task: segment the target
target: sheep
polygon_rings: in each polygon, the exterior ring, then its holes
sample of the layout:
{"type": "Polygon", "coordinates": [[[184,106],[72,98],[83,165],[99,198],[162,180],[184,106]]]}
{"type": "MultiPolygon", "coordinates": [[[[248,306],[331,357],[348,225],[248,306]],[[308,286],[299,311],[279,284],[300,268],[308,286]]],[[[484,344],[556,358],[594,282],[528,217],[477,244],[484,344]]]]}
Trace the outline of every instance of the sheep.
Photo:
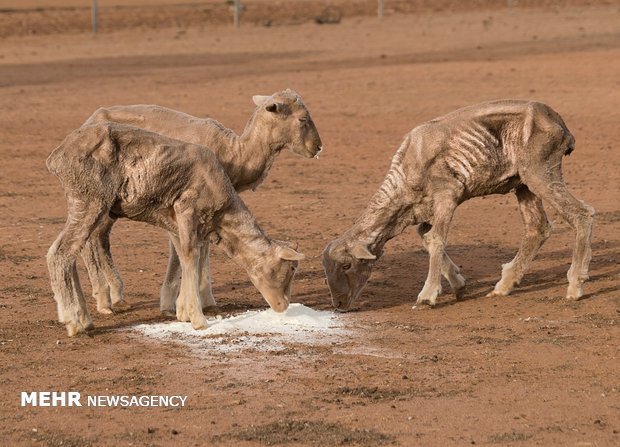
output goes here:
{"type": "MultiPolygon", "coordinates": [[[[181,112],[154,105],[136,105],[99,108],[84,124],[110,121],[146,129],[180,140],[205,146],[215,153],[237,192],[256,189],[265,179],[278,154],[285,148],[305,158],[317,158],[323,147],[320,137],[308,110],[299,94],[289,89],[268,96],[255,95],[252,100],[258,106],[240,136],[213,119],[194,117],[181,112]]],[[[82,254],[90,278],[99,313],[110,314],[115,310],[129,307],[123,297],[123,284],[111,257],[109,237],[114,219],[107,220],[87,243],[82,254]]],[[[161,291],[160,310],[165,315],[175,315],[175,300],[178,294],[180,275],[180,262],[171,240],[168,267],[161,291]]],[[[209,267],[209,243],[202,246],[201,261],[202,289],[200,293],[203,308],[217,305],[212,295],[209,267]]]]}
{"type": "Polygon", "coordinates": [[[199,294],[203,286],[198,272],[204,259],[201,254],[209,239],[218,243],[231,258],[246,270],[251,280],[271,307],[279,313],[287,309],[290,298],[291,284],[298,263],[304,256],[286,245],[276,243],[265,235],[250,212],[239,197],[215,155],[204,146],[179,141],[146,130],[120,124],[103,122],[85,125],[69,134],[47,159],[47,169],[57,176],[64,188],[68,203],[68,216],[66,225],[48,251],[47,262],[60,323],[65,323],[69,337],[91,329],[93,325],[85,303],[76,267],[76,258],[86,243],[109,219],[126,218],[155,225],[168,231],[180,260],[182,276],[175,316],[181,321],[190,321],[194,329],[204,329],[207,324],[199,294]]]}
{"type": "Polygon", "coordinates": [[[591,233],[594,209],[573,197],[564,182],[561,169],[562,157],[573,152],[575,140],[558,113],[543,103],[520,100],[499,100],[466,107],[418,126],[407,134],[392,160],[391,166],[381,186],[352,227],[325,247],[323,254],[323,265],[326,273],[334,307],[339,310],[347,310],[366,285],[376,260],[381,256],[386,242],[401,233],[408,225],[415,224],[430,258],[428,276],[415,304],[434,306],[441,291],[441,274],[446,278],[459,299],[466,283],[458,268],[444,251],[450,222],[457,206],[470,198],[494,194],[515,193],[525,229],[519,250],[512,261],[503,265],[501,279],[487,296],[506,296],[519,283],[532,260],[551,232],[551,226],[543,207],[543,200],[553,207],[575,229],[577,234],[572,263],[567,275],[568,281],[567,299],[576,300],[583,296],[582,284],[588,279],[588,268],[591,257],[591,233]]]}

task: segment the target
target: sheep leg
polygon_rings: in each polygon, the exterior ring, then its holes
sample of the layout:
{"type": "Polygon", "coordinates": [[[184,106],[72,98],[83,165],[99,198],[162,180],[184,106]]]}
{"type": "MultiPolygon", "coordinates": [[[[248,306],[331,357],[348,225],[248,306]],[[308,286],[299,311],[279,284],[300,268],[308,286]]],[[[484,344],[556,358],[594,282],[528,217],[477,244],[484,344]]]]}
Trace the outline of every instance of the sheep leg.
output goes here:
{"type": "Polygon", "coordinates": [[[110,241],[110,235],[112,227],[116,220],[105,215],[100,225],[87,242],[82,252],[82,257],[85,263],[90,279],[93,291],[92,293],[97,302],[97,311],[103,314],[111,314],[115,310],[122,310],[130,307],[128,303],[123,299],[123,293],[124,287],[123,282],[116,268],[111,254],[110,241]]]}
{"type": "Polygon", "coordinates": [[[429,255],[429,272],[423,288],[417,298],[416,304],[427,304],[432,307],[435,305],[436,299],[441,292],[441,273],[445,246],[449,227],[456,205],[453,199],[444,196],[435,198],[434,221],[432,228],[423,236],[429,255]]]}
{"type": "Polygon", "coordinates": [[[73,336],[81,332],[85,332],[94,326],[88,312],[80,283],[76,265],[76,260],[93,231],[97,228],[104,214],[104,208],[101,203],[80,201],[69,196],[68,205],[69,210],[67,222],[64,228],[50,248],[47,255],[47,261],[54,298],[57,304],[58,316],[59,321],[65,324],[69,336],[73,336]]]}
{"type": "Polygon", "coordinates": [[[93,235],[86,243],[81,255],[83,259],[89,278],[91,285],[93,298],[96,300],[98,312],[104,314],[112,314],[109,287],[102,269],[97,247],[98,243],[98,235],[93,235]]]}
{"type": "Polygon", "coordinates": [[[196,221],[193,209],[189,208],[182,209],[182,205],[175,206],[179,235],[173,239],[180,262],[182,271],[182,275],[179,296],[177,299],[176,311],[177,317],[180,321],[191,321],[193,328],[198,330],[207,328],[207,321],[202,311],[202,307],[200,297],[200,263],[201,249],[197,237],[196,221]]]}
{"type": "Polygon", "coordinates": [[[524,274],[540,249],[551,233],[551,225],[544,210],[542,200],[534,194],[525,185],[520,187],[516,191],[516,195],[519,205],[519,209],[524,226],[524,232],[522,238],[520,247],[516,255],[512,261],[502,265],[502,275],[500,281],[495,285],[494,290],[487,295],[487,297],[506,296],[512,291],[513,287],[519,284],[524,274]]]}
{"type": "Polygon", "coordinates": [[[163,315],[171,316],[175,316],[175,302],[179,294],[179,289],[181,278],[181,267],[174,241],[176,237],[171,233],[169,233],[169,259],[165,278],[161,288],[160,299],[160,310],[163,315]]]}
{"type": "MultiPolygon", "coordinates": [[[[466,282],[465,278],[460,273],[460,269],[454,263],[444,250],[442,257],[441,268],[441,274],[449,283],[454,292],[456,297],[459,298],[462,296],[466,282]]],[[[428,253],[429,250],[428,245],[425,240],[424,235],[430,231],[432,227],[429,223],[422,223],[417,226],[417,231],[422,239],[423,246],[428,253]]]]}
{"type": "Polygon", "coordinates": [[[110,298],[112,310],[125,310],[131,307],[124,299],[124,284],[112,258],[110,242],[110,235],[112,227],[116,220],[106,216],[103,228],[99,233],[99,258],[103,261],[101,265],[106,280],[109,287],[110,298]]]}
{"type": "MultiPolygon", "coordinates": [[[[160,302],[160,310],[162,314],[170,316],[175,315],[175,301],[178,296],[181,274],[181,267],[178,255],[175,247],[171,240],[169,244],[169,261],[165,279],[161,289],[160,302]]],[[[202,310],[217,305],[213,296],[212,292],[209,259],[209,247],[206,241],[201,248],[200,257],[200,293],[202,310]]]]}
{"type": "Polygon", "coordinates": [[[522,178],[530,190],[553,206],[556,210],[576,231],[576,237],[571,266],[567,274],[569,285],[567,291],[567,300],[579,300],[583,295],[582,285],[588,278],[588,270],[591,257],[591,231],[595,212],[593,208],[571,195],[562,179],[560,163],[556,163],[554,168],[547,168],[538,172],[529,172],[523,173],[522,178]]]}
{"type": "Polygon", "coordinates": [[[209,307],[213,307],[217,305],[212,292],[211,279],[209,255],[209,241],[205,241],[201,247],[200,256],[200,266],[199,270],[200,274],[200,291],[201,305],[203,310],[209,307]]]}

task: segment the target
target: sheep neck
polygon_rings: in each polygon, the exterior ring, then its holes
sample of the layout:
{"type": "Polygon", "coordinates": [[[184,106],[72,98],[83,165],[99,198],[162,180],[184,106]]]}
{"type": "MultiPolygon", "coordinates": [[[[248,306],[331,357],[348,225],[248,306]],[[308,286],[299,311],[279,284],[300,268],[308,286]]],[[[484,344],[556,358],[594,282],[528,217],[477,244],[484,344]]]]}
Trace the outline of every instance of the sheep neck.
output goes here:
{"type": "Polygon", "coordinates": [[[366,244],[371,253],[380,256],[386,243],[391,239],[403,232],[405,228],[415,222],[415,217],[419,212],[416,202],[407,189],[402,169],[402,154],[400,150],[394,159],[391,167],[378,191],[374,194],[367,207],[352,227],[344,235],[350,241],[361,242],[366,244]]]}
{"type": "Polygon", "coordinates": [[[412,222],[410,215],[410,207],[397,205],[380,208],[373,208],[369,206],[362,214],[353,226],[345,234],[345,238],[350,241],[361,242],[367,246],[370,252],[374,254],[378,257],[382,254],[385,244],[391,239],[403,232],[412,222]]]}
{"type": "Polygon", "coordinates": [[[270,241],[258,224],[251,213],[243,203],[240,201],[233,206],[231,210],[223,215],[219,222],[216,232],[219,239],[218,243],[225,251],[230,258],[247,270],[254,270],[264,256],[270,245],[270,241]]]}
{"type": "Polygon", "coordinates": [[[272,129],[267,128],[256,119],[256,112],[249,121],[241,135],[231,135],[228,144],[229,149],[221,159],[237,192],[251,189],[256,189],[266,177],[280,151],[285,147],[285,143],[274,140],[272,129]]]}

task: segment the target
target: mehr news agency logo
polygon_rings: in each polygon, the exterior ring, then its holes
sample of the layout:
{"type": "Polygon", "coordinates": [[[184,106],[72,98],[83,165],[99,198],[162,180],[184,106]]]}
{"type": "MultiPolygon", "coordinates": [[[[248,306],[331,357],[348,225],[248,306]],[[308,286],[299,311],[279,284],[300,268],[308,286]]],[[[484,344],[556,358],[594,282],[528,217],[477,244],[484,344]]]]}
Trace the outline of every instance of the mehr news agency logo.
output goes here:
{"type": "Polygon", "coordinates": [[[80,407],[84,406],[93,407],[186,407],[187,396],[175,395],[168,396],[160,395],[87,395],[85,402],[80,393],[76,391],[37,391],[27,392],[21,391],[21,406],[25,407],[29,406],[34,407],[80,407]]]}

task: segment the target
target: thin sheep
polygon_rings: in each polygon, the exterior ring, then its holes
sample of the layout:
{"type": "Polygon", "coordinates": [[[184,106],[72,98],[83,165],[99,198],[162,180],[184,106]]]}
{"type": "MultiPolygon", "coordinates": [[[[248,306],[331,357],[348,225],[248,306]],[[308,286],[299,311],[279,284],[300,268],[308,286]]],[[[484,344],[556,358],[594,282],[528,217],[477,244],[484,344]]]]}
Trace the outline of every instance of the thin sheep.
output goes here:
{"type": "Polygon", "coordinates": [[[204,286],[199,274],[202,248],[210,238],[218,242],[229,256],[246,270],[252,282],[275,311],[282,312],[287,308],[290,298],[291,283],[299,260],[304,256],[289,247],[275,243],[265,235],[250,212],[239,197],[215,155],[203,146],[179,141],[146,130],[114,123],[98,123],[84,126],[69,134],[47,159],[47,168],[61,180],[68,202],[68,218],[65,227],[48,251],[47,260],[54,297],[57,303],[59,321],[66,325],[70,337],[93,327],[84,299],[76,267],[76,259],[86,243],[110,219],[127,218],[158,226],[168,231],[180,260],[182,276],[175,314],[180,321],[190,321],[196,330],[206,327],[199,292],[204,286]]]}
{"type": "Polygon", "coordinates": [[[575,141],[559,114],[543,103],[515,100],[501,100],[467,107],[420,125],[407,134],[395,155],[384,181],[361,216],[350,229],[325,247],[323,260],[334,307],[345,311],[359,295],[369,278],[376,259],[380,257],[387,241],[401,233],[409,225],[418,224],[418,231],[430,256],[428,277],[416,301],[433,306],[441,290],[441,274],[446,278],[458,297],[462,293],[465,282],[458,269],[445,252],[448,230],[454,212],[459,204],[474,197],[515,192],[525,229],[519,250],[514,259],[503,266],[501,278],[489,296],[507,296],[518,282],[552,230],[542,204],[545,199],[577,232],[572,263],[567,275],[568,281],[567,299],[580,299],[583,294],[582,285],[588,278],[588,268],[591,257],[591,233],[594,209],[573,197],[564,182],[561,168],[562,158],[573,151],[575,141]]]}
{"type": "MultiPolygon", "coordinates": [[[[265,179],[277,156],[285,148],[303,157],[316,158],[322,149],[321,139],[308,110],[299,94],[288,89],[269,96],[254,96],[253,100],[257,107],[240,136],[212,118],[200,118],[156,105],[135,105],[100,108],[86,121],[85,125],[107,121],[130,125],[152,131],[175,139],[205,146],[216,155],[237,192],[256,189],[265,179]]],[[[88,240],[82,254],[89,276],[99,312],[109,314],[112,310],[129,307],[123,298],[123,284],[111,257],[109,237],[115,219],[105,219],[99,231],[88,240]]],[[[168,268],[161,291],[160,308],[163,314],[175,314],[175,300],[178,294],[181,269],[174,245],[170,240],[168,268]]],[[[200,293],[203,308],[216,305],[211,288],[209,261],[209,243],[202,246],[201,265],[202,289],[200,293]]]]}

